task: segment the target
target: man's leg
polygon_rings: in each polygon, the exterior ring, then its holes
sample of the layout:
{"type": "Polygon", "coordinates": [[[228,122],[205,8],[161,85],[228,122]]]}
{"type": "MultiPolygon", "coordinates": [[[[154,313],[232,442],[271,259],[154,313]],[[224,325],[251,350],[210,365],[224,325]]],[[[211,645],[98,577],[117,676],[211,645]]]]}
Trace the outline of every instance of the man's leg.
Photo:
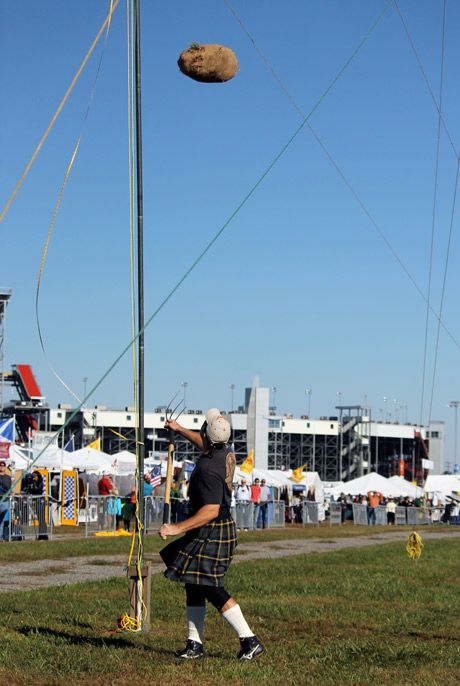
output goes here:
{"type": "Polygon", "coordinates": [[[250,629],[244,617],[240,607],[236,602],[223,587],[207,587],[206,592],[206,597],[220,612],[222,616],[235,631],[240,641],[240,651],[238,654],[238,660],[245,662],[251,662],[263,654],[266,651],[263,645],[250,629]]]}
{"type": "Polygon", "coordinates": [[[187,602],[186,609],[188,628],[188,638],[185,649],[176,653],[175,657],[186,659],[195,659],[203,656],[204,652],[203,647],[203,631],[206,612],[206,602],[205,587],[193,584],[185,584],[187,602]]]}

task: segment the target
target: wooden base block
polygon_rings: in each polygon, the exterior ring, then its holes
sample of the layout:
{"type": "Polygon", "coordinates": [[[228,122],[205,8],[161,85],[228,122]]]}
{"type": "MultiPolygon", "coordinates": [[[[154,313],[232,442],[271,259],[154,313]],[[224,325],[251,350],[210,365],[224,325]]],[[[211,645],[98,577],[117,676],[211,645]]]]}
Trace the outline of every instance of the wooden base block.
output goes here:
{"type": "Polygon", "coordinates": [[[143,631],[146,632],[150,630],[150,608],[151,586],[151,568],[149,563],[144,563],[141,569],[141,580],[139,577],[139,572],[137,566],[130,566],[128,570],[128,576],[130,580],[130,617],[141,619],[143,612],[142,599],[146,609],[145,620],[143,626],[143,631]]]}

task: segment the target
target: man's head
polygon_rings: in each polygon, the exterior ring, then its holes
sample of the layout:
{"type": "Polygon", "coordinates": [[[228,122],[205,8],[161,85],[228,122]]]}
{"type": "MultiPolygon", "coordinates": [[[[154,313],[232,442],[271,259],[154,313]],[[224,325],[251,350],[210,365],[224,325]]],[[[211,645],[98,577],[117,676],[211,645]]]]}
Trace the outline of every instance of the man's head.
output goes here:
{"type": "Polygon", "coordinates": [[[261,486],[265,486],[266,484],[266,480],[264,479],[262,479],[261,484],[261,486]]]}
{"type": "Polygon", "coordinates": [[[221,443],[225,443],[230,439],[231,430],[229,422],[220,415],[217,415],[212,418],[210,422],[207,423],[206,430],[206,438],[211,445],[221,443]]]}
{"type": "Polygon", "coordinates": [[[242,487],[243,486],[246,486],[247,482],[245,478],[243,478],[241,482],[242,487]]]}
{"type": "Polygon", "coordinates": [[[206,412],[205,416],[205,420],[208,425],[214,418],[215,418],[221,415],[219,409],[215,408],[211,408],[206,412]]]}
{"type": "Polygon", "coordinates": [[[6,462],[4,461],[0,461],[0,471],[4,471],[6,468],[6,462]]]}
{"type": "Polygon", "coordinates": [[[254,485],[257,486],[259,486],[260,483],[259,478],[256,478],[254,481],[254,485]]]}

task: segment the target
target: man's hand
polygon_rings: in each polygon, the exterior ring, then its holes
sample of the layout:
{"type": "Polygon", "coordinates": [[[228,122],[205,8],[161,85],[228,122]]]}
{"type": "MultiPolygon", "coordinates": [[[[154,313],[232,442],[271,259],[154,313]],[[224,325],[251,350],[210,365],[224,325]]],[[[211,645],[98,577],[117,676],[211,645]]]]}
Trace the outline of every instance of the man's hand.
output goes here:
{"type": "Polygon", "coordinates": [[[163,524],[158,533],[159,533],[160,537],[165,540],[168,536],[173,536],[178,534],[179,532],[177,530],[177,525],[173,524],[163,524]]]}
{"type": "Polygon", "coordinates": [[[165,423],[165,424],[164,428],[170,430],[174,432],[178,432],[179,431],[181,427],[180,426],[175,420],[171,419],[167,419],[165,423]]]}

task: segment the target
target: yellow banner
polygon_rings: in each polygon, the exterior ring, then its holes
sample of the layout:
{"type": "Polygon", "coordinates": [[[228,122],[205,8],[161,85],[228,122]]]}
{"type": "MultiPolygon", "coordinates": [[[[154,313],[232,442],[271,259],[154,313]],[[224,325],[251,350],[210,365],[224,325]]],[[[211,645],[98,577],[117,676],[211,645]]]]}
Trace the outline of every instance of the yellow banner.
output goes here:
{"type": "Polygon", "coordinates": [[[98,437],[98,438],[87,446],[87,447],[92,448],[96,450],[101,450],[100,445],[100,437],[98,437]]]}
{"type": "Polygon", "coordinates": [[[246,459],[239,467],[240,470],[248,474],[252,472],[254,468],[254,456],[253,451],[252,449],[249,455],[246,459]]]}

